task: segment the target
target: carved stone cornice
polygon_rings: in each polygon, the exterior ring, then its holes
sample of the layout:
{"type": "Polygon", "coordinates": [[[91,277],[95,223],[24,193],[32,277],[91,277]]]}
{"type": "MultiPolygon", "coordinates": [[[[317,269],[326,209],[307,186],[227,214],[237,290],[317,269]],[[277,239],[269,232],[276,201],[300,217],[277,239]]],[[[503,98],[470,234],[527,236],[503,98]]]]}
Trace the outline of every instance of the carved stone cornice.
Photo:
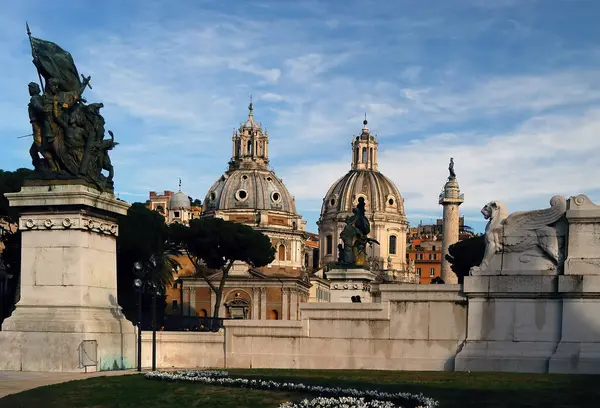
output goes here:
{"type": "Polygon", "coordinates": [[[126,215],[129,208],[130,204],[115,198],[114,194],[106,192],[101,192],[88,186],[80,184],[69,184],[65,185],[51,185],[23,186],[20,192],[4,194],[10,203],[10,207],[18,207],[22,208],[33,207],[47,207],[84,206],[94,208],[113,213],[122,215],[126,215]]]}
{"type": "Polygon", "coordinates": [[[107,235],[118,236],[118,223],[94,217],[84,214],[51,214],[45,215],[39,214],[33,215],[22,216],[19,220],[19,229],[23,231],[36,230],[82,230],[107,235]]]}

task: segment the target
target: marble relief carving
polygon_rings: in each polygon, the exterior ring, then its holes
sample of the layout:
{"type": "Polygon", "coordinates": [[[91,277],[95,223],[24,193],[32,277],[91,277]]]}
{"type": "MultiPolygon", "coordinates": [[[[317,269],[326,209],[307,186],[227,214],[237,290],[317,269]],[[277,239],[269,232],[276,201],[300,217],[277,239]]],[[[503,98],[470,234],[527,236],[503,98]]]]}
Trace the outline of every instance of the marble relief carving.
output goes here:
{"type": "Polygon", "coordinates": [[[78,230],[85,230],[113,236],[118,235],[118,224],[114,222],[79,215],[73,216],[66,216],[65,215],[52,217],[24,217],[20,219],[20,230],[65,230],[69,229],[78,230]]]}

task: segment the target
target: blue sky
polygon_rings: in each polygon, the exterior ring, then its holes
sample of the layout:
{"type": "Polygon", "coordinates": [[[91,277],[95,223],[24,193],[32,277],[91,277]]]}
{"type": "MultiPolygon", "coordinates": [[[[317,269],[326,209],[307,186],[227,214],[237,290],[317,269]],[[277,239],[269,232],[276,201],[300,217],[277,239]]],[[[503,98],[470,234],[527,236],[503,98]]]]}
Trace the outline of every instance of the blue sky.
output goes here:
{"type": "Polygon", "coordinates": [[[103,102],[106,122],[120,143],[111,156],[116,169],[116,189],[122,199],[144,202],[150,190],[176,189],[181,176],[185,193],[202,200],[211,184],[222,174],[231,155],[231,133],[246,117],[250,93],[254,96],[256,118],[269,129],[271,164],[296,198],[298,210],[308,222],[308,230],[315,231],[322,200],[329,186],[350,168],[350,140],[362,127],[363,114],[367,112],[370,130],[380,137],[380,170],[397,184],[405,199],[405,207],[410,223],[428,222],[442,215],[436,199],[447,176],[448,159],[452,156],[465,201],[460,210],[470,224],[481,230],[485,224],[478,210],[489,200],[503,200],[511,211],[548,207],[550,196],[585,194],[600,202],[600,24],[600,2],[580,0],[531,0],[247,1],[121,1],[86,2],[74,1],[16,1],[4,4],[0,20],[0,137],[2,149],[0,168],[9,170],[29,165],[29,139],[15,138],[31,132],[27,116],[27,83],[36,79],[24,26],[27,19],[35,36],[56,42],[72,53],[80,72],[92,76],[93,90],[85,92],[89,102],[103,102]]]}

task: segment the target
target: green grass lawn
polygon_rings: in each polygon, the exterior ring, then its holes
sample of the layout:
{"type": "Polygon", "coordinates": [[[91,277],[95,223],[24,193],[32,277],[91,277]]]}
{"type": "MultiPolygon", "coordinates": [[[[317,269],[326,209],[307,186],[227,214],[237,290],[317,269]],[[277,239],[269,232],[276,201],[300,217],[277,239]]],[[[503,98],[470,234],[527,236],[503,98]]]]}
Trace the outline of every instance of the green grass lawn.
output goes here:
{"type": "MultiPolygon", "coordinates": [[[[471,408],[528,407],[576,408],[600,406],[600,376],[532,375],[525,374],[426,372],[311,370],[227,370],[231,376],[257,377],[279,381],[290,381],[324,385],[422,393],[439,401],[441,407],[471,408]]],[[[182,382],[172,382],[146,379],[141,375],[101,377],[43,387],[0,399],[0,408],[28,407],[90,408],[137,407],[149,408],[162,407],[217,407],[221,408],[266,407],[276,407],[282,402],[301,399],[307,396],[299,394],[213,386],[182,382]]]]}

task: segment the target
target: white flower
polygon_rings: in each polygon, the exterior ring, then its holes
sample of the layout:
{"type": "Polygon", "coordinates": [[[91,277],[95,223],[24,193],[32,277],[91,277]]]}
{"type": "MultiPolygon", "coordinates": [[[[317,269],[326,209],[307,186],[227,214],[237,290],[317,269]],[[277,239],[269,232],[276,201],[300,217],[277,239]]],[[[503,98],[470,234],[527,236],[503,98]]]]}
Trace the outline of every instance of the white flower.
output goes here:
{"type": "Polygon", "coordinates": [[[410,401],[417,404],[417,408],[433,408],[438,406],[438,401],[427,397],[422,394],[413,394],[400,392],[395,393],[373,390],[360,390],[349,388],[329,387],[314,385],[307,385],[300,383],[280,383],[269,380],[260,380],[244,378],[231,378],[226,371],[217,371],[185,370],[187,371],[163,372],[156,371],[145,374],[146,378],[176,381],[186,381],[225,386],[234,386],[251,388],[319,394],[320,397],[295,403],[289,402],[284,404],[279,408],[307,408],[311,407],[334,408],[389,408],[400,407],[396,404],[410,401]]]}

